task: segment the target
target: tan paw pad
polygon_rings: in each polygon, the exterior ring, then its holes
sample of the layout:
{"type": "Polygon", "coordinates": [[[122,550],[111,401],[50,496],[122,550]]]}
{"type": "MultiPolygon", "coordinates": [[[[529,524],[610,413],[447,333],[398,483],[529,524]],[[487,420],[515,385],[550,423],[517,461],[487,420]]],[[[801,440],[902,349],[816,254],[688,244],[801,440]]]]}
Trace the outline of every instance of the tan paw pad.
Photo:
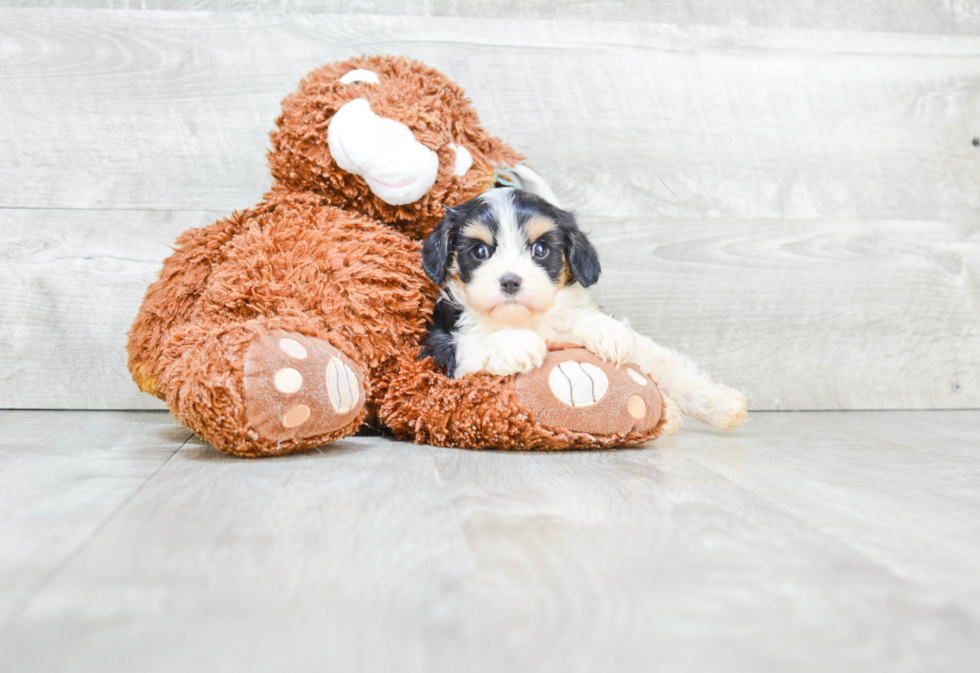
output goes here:
{"type": "Polygon", "coordinates": [[[364,378],[356,364],[327,342],[299,334],[276,330],[255,338],[245,356],[243,383],[247,420],[261,437],[275,441],[311,437],[340,429],[354,420],[364,405],[364,378]]]}
{"type": "Polygon", "coordinates": [[[308,356],[308,351],[303,345],[294,339],[290,338],[282,338],[279,342],[279,346],[282,351],[291,357],[302,360],[308,356]]]}
{"type": "Polygon", "coordinates": [[[540,368],[516,377],[513,384],[520,402],[535,413],[538,421],[547,427],[587,433],[598,436],[623,435],[632,432],[645,432],[653,430],[661,418],[662,398],[659,390],[646,375],[628,366],[619,367],[603,361],[585,349],[578,347],[551,351],[540,368]]]}
{"type": "Polygon", "coordinates": [[[549,386],[555,397],[571,407],[582,407],[592,405],[600,401],[607,391],[609,383],[608,378],[602,370],[592,364],[573,361],[566,361],[553,367],[549,376],[549,386]]]}
{"type": "Polygon", "coordinates": [[[357,378],[353,371],[338,358],[333,358],[327,368],[326,377],[328,394],[335,410],[342,414],[346,413],[358,402],[358,385],[357,378]]]}
{"type": "Polygon", "coordinates": [[[303,404],[299,404],[288,411],[282,418],[282,425],[286,428],[294,428],[299,426],[307,421],[311,413],[311,409],[307,406],[303,404]]]}
{"type": "Polygon", "coordinates": [[[280,392],[288,394],[295,393],[302,387],[303,381],[302,375],[296,370],[292,368],[283,368],[276,373],[274,379],[274,385],[280,392]]]}
{"type": "Polygon", "coordinates": [[[649,384],[649,379],[641,373],[633,368],[627,367],[626,369],[628,374],[637,384],[641,386],[645,386],[649,384]]]}

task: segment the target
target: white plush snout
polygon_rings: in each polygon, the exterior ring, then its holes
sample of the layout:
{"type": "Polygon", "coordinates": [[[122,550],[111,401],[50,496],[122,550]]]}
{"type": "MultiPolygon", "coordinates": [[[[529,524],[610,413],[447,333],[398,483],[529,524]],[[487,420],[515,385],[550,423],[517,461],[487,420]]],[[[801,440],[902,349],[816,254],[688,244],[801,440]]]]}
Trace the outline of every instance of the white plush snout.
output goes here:
{"type": "Polygon", "coordinates": [[[328,127],[328,147],[333,158],[340,168],[363,178],[373,193],[389,205],[404,205],[417,201],[431,188],[437,177],[439,162],[437,154],[417,141],[408,127],[394,120],[383,118],[373,113],[367,100],[355,99],[342,106],[335,114],[328,127]]]}

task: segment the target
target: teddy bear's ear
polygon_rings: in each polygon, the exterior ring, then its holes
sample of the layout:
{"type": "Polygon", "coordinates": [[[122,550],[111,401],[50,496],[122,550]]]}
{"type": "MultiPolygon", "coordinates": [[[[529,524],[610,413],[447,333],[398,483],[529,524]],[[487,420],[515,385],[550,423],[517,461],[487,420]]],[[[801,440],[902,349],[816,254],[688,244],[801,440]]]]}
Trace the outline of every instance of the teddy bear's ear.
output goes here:
{"type": "Polygon", "coordinates": [[[422,249],[422,266],[427,276],[439,286],[444,281],[448,266],[450,252],[452,247],[459,218],[459,212],[446,206],[444,217],[437,226],[424,241],[422,249]]]}
{"type": "Polygon", "coordinates": [[[537,195],[559,208],[561,208],[561,204],[548,184],[538,173],[528,166],[523,164],[519,164],[512,169],[520,180],[520,186],[522,190],[530,192],[537,195]]]}

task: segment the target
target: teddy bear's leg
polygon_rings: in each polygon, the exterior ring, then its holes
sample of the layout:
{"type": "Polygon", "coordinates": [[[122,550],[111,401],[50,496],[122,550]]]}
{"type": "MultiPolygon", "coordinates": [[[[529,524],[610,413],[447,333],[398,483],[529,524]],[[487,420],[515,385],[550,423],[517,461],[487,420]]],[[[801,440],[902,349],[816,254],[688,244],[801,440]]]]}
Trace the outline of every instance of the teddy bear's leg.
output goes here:
{"type": "Polygon", "coordinates": [[[243,226],[244,215],[236,214],[205,227],[184,232],[177,240],[175,252],[164,261],[158,280],[150,285],[129,334],[127,348],[129,355],[128,366],[135,382],[142,391],[165,400],[165,391],[159,378],[173,360],[173,354],[164,347],[174,332],[190,322],[195,312],[195,305],[212,272],[212,264],[222,248],[243,226]]]}
{"type": "Polygon", "coordinates": [[[170,346],[182,353],[167,370],[165,399],[175,417],[221,451],[238,455],[251,456],[283,454],[312,448],[353,433],[365,419],[367,394],[363,365],[350,358],[357,355],[348,342],[305,316],[262,318],[213,326],[193,325],[180,331],[170,346]]]}
{"type": "Polygon", "coordinates": [[[666,421],[661,393],[655,383],[633,366],[619,367],[606,363],[582,348],[559,348],[548,353],[542,366],[525,374],[503,377],[479,372],[451,380],[435,369],[431,360],[403,359],[396,375],[392,379],[379,412],[379,419],[399,437],[422,443],[468,448],[532,449],[538,450],[579,449],[634,445],[660,436],[666,421]]]}

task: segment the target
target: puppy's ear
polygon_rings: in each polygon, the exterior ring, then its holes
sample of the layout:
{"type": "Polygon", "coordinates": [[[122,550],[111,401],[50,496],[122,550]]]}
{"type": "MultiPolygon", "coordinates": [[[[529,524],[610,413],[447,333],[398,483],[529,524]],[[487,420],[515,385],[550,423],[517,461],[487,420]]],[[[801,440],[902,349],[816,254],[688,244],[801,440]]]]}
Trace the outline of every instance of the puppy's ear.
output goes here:
{"type": "Polygon", "coordinates": [[[558,210],[558,225],[564,236],[568,266],[574,277],[584,288],[596,283],[601,273],[601,268],[597,252],[587,237],[578,227],[573,215],[566,211],[558,210]]]}
{"type": "Polygon", "coordinates": [[[425,240],[422,247],[422,261],[423,269],[428,277],[437,285],[441,285],[445,279],[449,261],[449,257],[455,236],[459,214],[455,209],[445,207],[445,216],[425,240]]]}

